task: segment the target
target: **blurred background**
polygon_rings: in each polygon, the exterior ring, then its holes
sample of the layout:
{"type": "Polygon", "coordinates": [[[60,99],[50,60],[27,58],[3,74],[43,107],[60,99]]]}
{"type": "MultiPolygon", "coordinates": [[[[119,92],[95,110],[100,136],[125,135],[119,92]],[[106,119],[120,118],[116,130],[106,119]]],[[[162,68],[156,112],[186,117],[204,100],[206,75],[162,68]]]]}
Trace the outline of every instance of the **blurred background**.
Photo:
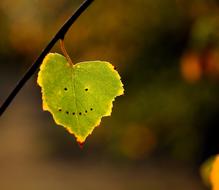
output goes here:
{"type": "MultiPolygon", "coordinates": [[[[70,189],[93,190],[101,189],[128,190],[138,189],[161,190],[175,189],[180,190],[207,190],[200,177],[200,165],[209,157],[219,152],[218,132],[219,120],[219,0],[122,0],[118,1],[104,0],[96,0],[72,27],[65,39],[66,47],[73,61],[78,62],[88,60],[105,60],[114,64],[121,75],[125,88],[125,95],[116,99],[111,117],[104,118],[101,124],[86,141],[84,148],[80,149],[73,136],[67,133],[64,128],[57,126],[48,112],[43,112],[42,107],[40,87],[36,84],[36,74],[28,82],[1,118],[0,123],[0,187],[7,190],[70,189]]],[[[15,85],[59,28],[79,5],[82,0],[0,0],[0,104],[4,101],[15,85]]],[[[51,52],[60,52],[60,48],[58,43],[51,52]]]]}

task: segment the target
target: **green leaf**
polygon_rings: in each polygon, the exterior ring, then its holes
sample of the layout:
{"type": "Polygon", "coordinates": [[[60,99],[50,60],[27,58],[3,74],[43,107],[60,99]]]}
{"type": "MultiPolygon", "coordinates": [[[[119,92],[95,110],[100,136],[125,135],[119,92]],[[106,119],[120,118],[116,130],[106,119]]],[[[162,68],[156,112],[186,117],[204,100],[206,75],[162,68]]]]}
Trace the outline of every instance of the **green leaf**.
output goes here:
{"type": "Polygon", "coordinates": [[[97,61],[81,62],[74,65],[69,64],[63,55],[50,53],[45,58],[40,68],[37,81],[42,90],[43,109],[49,111],[57,124],[63,126],[72,134],[74,134],[79,143],[83,143],[89,134],[91,134],[95,127],[99,125],[102,117],[111,115],[112,107],[112,103],[116,96],[121,96],[124,92],[123,86],[118,73],[111,64],[107,62],[97,61]]]}

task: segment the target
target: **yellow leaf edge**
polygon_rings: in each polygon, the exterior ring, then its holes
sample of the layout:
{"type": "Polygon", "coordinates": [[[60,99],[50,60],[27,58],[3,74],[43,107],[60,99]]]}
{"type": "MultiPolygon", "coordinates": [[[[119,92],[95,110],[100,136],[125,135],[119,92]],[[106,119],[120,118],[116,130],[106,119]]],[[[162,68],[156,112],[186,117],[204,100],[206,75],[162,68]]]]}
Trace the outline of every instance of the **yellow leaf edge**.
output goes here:
{"type": "Polygon", "coordinates": [[[219,190],[219,155],[216,155],[212,165],[210,176],[209,176],[212,187],[212,190],[219,190]]]}
{"type": "MultiPolygon", "coordinates": [[[[44,68],[46,63],[51,56],[56,55],[61,55],[57,53],[50,53],[48,54],[47,54],[42,63],[40,67],[40,71],[38,72],[37,83],[41,88],[42,98],[42,107],[44,111],[48,111],[52,116],[54,120],[57,125],[62,126],[71,134],[76,138],[76,140],[79,144],[83,144],[89,135],[91,135],[94,129],[99,126],[103,117],[111,116],[113,106],[113,102],[114,102],[116,97],[123,95],[124,95],[124,86],[121,80],[121,78],[119,74],[115,69],[115,68],[111,63],[103,61],[107,64],[111,71],[113,71],[117,78],[120,82],[121,84],[120,88],[114,98],[110,102],[106,112],[94,125],[89,132],[87,136],[83,137],[77,135],[72,131],[70,127],[66,126],[63,126],[54,115],[49,107],[46,102],[45,97],[42,86],[42,81],[41,72],[44,68]]],[[[85,62],[80,62],[76,64],[74,65],[78,65],[85,62]]],[[[102,60],[101,62],[103,62],[102,60]]]]}

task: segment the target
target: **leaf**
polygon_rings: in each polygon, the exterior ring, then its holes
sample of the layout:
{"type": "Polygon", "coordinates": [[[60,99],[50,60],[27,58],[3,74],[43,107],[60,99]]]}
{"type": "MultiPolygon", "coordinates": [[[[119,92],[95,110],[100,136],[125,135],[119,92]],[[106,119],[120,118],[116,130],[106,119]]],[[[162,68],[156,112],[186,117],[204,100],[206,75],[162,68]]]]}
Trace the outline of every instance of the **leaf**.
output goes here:
{"type": "Polygon", "coordinates": [[[219,190],[219,156],[218,154],[215,158],[214,162],[213,163],[210,175],[210,181],[212,185],[212,190],[219,190]]]}
{"type": "Polygon", "coordinates": [[[111,115],[112,107],[113,107],[112,103],[116,97],[122,95],[124,92],[123,86],[118,73],[111,64],[107,62],[97,61],[81,62],[74,65],[69,64],[63,55],[50,53],[44,59],[39,72],[37,81],[42,90],[43,108],[51,113],[56,123],[66,128],[70,133],[74,135],[79,143],[83,143],[89,134],[91,134],[95,127],[99,125],[102,117],[111,115]]]}
{"type": "Polygon", "coordinates": [[[200,173],[203,181],[208,188],[211,185],[210,176],[212,170],[212,166],[215,160],[216,156],[214,156],[216,155],[212,156],[205,161],[201,166],[200,169],[200,173]]]}

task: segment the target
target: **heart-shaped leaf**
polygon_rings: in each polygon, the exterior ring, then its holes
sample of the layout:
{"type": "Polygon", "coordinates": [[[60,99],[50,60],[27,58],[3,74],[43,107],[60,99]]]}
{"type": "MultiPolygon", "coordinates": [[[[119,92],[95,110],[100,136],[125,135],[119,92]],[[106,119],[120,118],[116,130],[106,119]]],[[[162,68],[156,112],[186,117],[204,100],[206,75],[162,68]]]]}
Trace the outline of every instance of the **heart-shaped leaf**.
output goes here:
{"type": "Polygon", "coordinates": [[[111,115],[112,103],[116,96],[121,96],[124,92],[123,86],[118,73],[111,64],[107,62],[97,61],[82,62],[74,65],[69,64],[63,55],[50,53],[45,58],[40,68],[37,81],[42,89],[43,109],[49,111],[57,124],[63,126],[72,134],[74,134],[79,143],[83,143],[89,134],[91,134],[94,128],[99,125],[102,117],[111,115]]]}

